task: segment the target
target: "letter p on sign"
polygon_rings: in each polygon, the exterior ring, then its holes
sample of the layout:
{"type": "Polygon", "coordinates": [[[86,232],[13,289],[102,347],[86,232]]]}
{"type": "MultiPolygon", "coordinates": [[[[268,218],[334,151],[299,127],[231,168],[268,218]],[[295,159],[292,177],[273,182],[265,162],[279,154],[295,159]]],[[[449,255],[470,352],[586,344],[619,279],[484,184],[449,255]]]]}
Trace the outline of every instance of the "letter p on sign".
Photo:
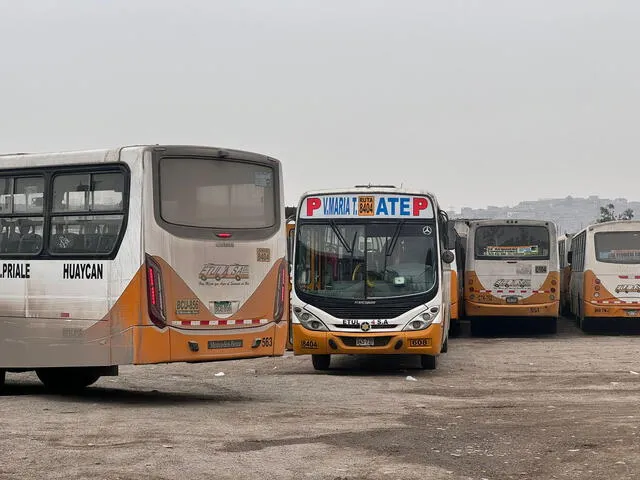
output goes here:
{"type": "Polygon", "coordinates": [[[309,217],[313,216],[314,211],[321,207],[321,199],[316,197],[308,197],[306,203],[307,206],[306,211],[307,217],[309,217]]]}
{"type": "Polygon", "coordinates": [[[428,206],[428,201],[426,198],[422,197],[414,197],[413,200],[413,216],[420,216],[421,211],[426,209],[428,206]]]}

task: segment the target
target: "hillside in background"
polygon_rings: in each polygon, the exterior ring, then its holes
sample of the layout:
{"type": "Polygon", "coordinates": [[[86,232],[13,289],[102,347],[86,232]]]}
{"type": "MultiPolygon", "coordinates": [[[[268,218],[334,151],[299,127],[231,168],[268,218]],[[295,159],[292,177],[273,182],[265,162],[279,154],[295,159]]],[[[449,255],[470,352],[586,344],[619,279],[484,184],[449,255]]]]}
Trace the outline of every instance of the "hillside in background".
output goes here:
{"type": "Polygon", "coordinates": [[[568,196],[566,198],[548,199],[533,201],[524,201],[512,207],[505,207],[489,206],[485,208],[476,209],[468,207],[463,207],[460,213],[454,212],[448,212],[450,218],[463,218],[467,219],[482,218],[504,218],[553,220],[557,225],[559,234],[566,233],[574,233],[588,225],[596,222],[600,215],[600,207],[605,207],[609,204],[614,204],[616,213],[621,213],[627,209],[633,209],[636,218],[640,220],[640,202],[629,201],[624,198],[612,199],[600,198],[596,196],[591,196],[587,198],[579,198],[568,196]]]}

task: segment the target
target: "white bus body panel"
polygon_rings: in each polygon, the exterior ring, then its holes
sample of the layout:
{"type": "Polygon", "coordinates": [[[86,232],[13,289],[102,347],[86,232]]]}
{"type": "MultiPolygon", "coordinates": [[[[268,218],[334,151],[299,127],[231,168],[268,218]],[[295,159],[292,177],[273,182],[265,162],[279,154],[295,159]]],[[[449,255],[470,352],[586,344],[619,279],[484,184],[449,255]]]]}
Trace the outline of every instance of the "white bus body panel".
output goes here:
{"type": "Polygon", "coordinates": [[[131,362],[132,355],[131,341],[112,345],[113,326],[119,322],[103,322],[141,265],[141,218],[142,168],[140,147],[122,150],[121,158],[118,150],[106,150],[36,155],[0,157],[0,169],[61,165],[74,165],[125,162],[130,169],[130,192],[128,221],[122,242],[114,260],[12,260],[0,258],[0,270],[4,264],[19,265],[23,271],[29,270],[29,278],[2,278],[0,292],[0,366],[6,368],[21,368],[51,366],[105,366],[131,362]],[[91,326],[92,338],[87,338],[85,333],[91,326]]]}

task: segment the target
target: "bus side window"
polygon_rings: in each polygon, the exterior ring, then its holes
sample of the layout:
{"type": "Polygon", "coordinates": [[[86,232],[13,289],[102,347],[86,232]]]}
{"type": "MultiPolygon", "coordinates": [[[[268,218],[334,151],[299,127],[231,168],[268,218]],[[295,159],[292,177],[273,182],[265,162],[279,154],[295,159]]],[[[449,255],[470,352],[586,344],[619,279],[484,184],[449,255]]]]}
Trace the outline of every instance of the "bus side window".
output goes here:
{"type": "Polygon", "coordinates": [[[51,225],[51,240],[49,248],[52,253],[65,254],[110,254],[114,249],[124,221],[123,203],[125,174],[118,172],[100,172],[96,173],[66,174],[56,175],[53,180],[53,205],[51,225]]]}

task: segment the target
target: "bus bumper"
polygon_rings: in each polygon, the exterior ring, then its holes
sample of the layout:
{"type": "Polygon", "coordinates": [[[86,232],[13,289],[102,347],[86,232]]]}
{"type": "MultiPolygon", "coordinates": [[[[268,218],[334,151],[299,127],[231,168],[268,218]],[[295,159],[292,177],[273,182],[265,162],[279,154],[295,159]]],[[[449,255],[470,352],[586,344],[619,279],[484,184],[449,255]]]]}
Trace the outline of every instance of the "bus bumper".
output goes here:
{"type": "Polygon", "coordinates": [[[585,317],[598,317],[603,319],[610,318],[624,318],[628,319],[637,318],[640,322],[640,304],[630,304],[602,303],[596,304],[583,301],[583,309],[585,317]]]}
{"type": "Polygon", "coordinates": [[[548,303],[536,304],[509,305],[505,304],[486,304],[469,301],[465,301],[465,315],[468,317],[557,317],[559,314],[559,306],[558,301],[548,303]]]}
{"type": "Polygon", "coordinates": [[[400,354],[437,355],[441,352],[443,333],[441,323],[430,325],[427,329],[420,331],[413,331],[364,333],[315,331],[309,330],[298,324],[293,325],[293,336],[294,340],[293,350],[295,355],[319,354],[400,354]],[[356,346],[356,338],[374,338],[375,346],[356,346]]]}

